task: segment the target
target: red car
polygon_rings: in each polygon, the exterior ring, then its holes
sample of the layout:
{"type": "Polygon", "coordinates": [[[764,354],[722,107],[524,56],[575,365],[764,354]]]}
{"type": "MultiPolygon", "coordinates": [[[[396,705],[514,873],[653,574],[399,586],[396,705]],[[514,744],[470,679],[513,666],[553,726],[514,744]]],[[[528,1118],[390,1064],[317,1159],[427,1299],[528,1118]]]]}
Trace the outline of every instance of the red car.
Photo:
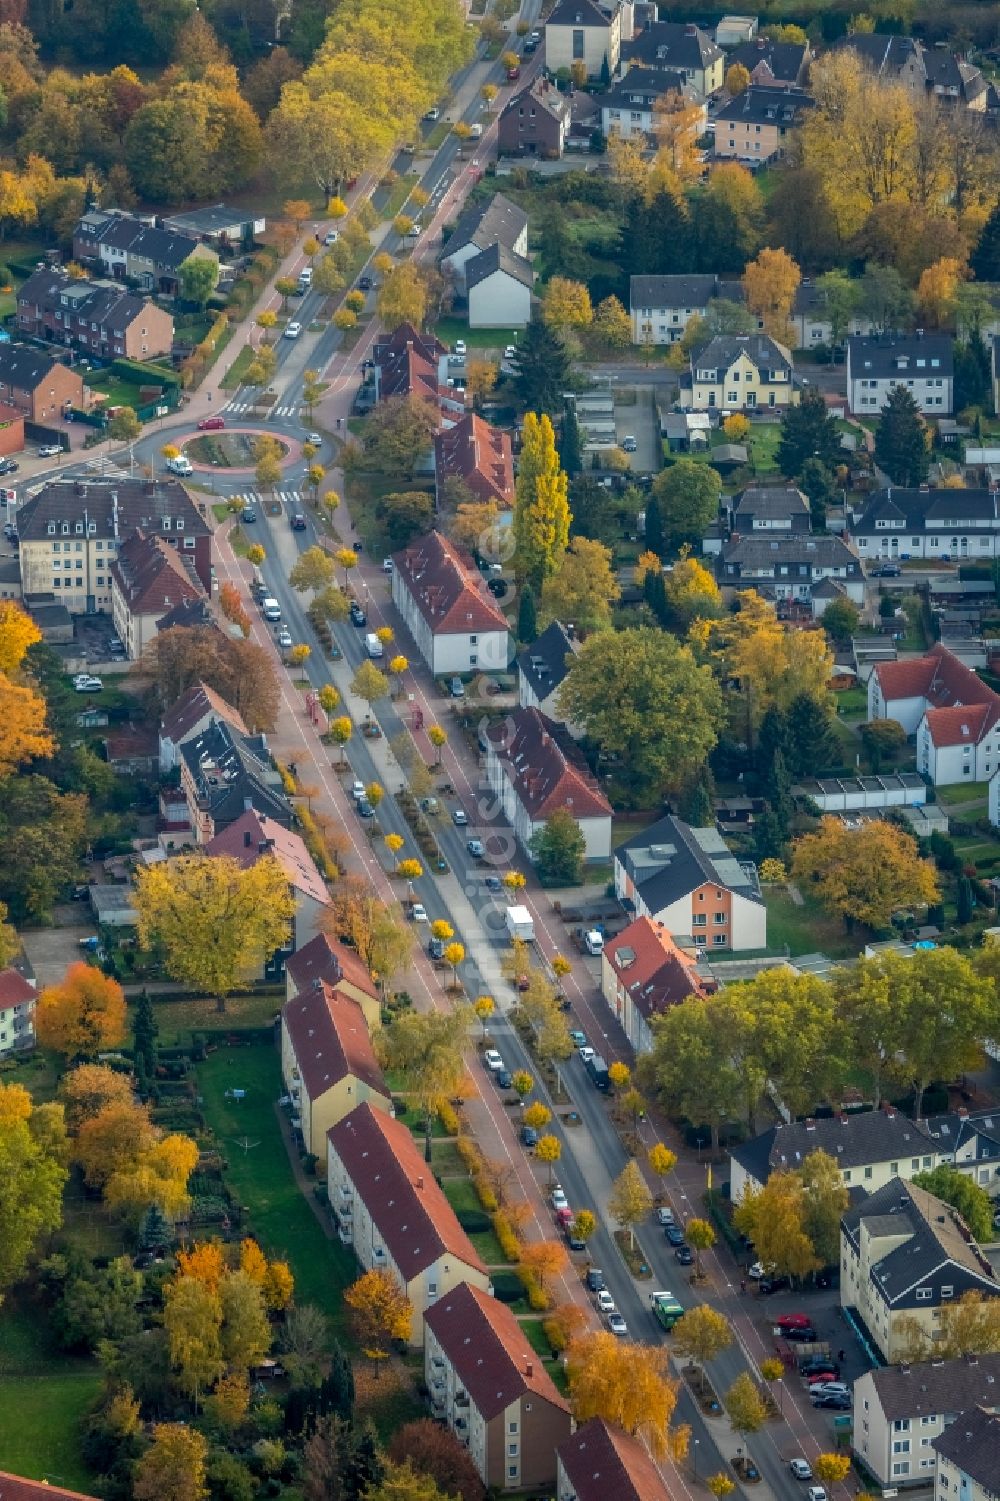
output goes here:
{"type": "Polygon", "coordinates": [[[512,66],[507,71],[506,77],[508,81],[515,81],[519,79],[521,74],[520,66],[512,66]]]}
{"type": "Polygon", "coordinates": [[[220,416],[212,416],[200,420],[197,425],[199,430],[205,431],[218,430],[225,428],[225,419],[220,416]]]}
{"type": "Polygon", "coordinates": [[[565,1228],[572,1224],[574,1219],[573,1211],[569,1207],[560,1209],[555,1212],[555,1220],[558,1226],[565,1228]]]}

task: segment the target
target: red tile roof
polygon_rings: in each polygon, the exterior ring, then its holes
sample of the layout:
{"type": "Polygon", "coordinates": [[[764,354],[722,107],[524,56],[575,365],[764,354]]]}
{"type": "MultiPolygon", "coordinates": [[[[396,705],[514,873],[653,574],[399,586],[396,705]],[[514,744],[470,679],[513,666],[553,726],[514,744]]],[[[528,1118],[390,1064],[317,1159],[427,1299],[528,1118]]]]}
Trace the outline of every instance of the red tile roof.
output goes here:
{"type": "Polygon", "coordinates": [[[665,1501],[670,1501],[668,1489],[644,1446],[637,1440],[598,1417],[587,1422],[557,1448],[557,1454],[577,1501],[665,1501]]]}
{"type": "Polygon", "coordinates": [[[376,1058],[362,1008],[356,1000],[320,980],[286,1003],[282,1010],[282,1021],[288,1035],[306,1091],[313,1102],[347,1076],[352,1075],[388,1099],[389,1091],[376,1058]]]}
{"type": "Polygon", "coordinates": [[[606,944],[604,952],[613,971],[628,991],[633,1004],[647,1020],[669,1007],[693,995],[707,994],[712,987],[706,986],[696,971],[696,960],[678,948],[665,925],[642,915],[606,944]]]}
{"type": "Polygon", "coordinates": [[[509,1307],[469,1283],[461,1283],[427,1310],[426,1320],[454,1369],[455,1374],[486,1422],[523,1396],[534,1394],[568,1413],[568,1407],[526,1337],[521,1326],[509,1307]]]}
{"type": "Polygon", "coordinates": [[[304,991],[319,978],[335,988],[343,979],[375,1000],[380,999],[369,970],[355,950],[325,934],[319,934],[286,961],[286,973],[290,975],[297,991],[304,991]]]}
{"type": "Polygon", "coordinates": [[[18,969],[10,967],[0,972],[0,1009],[12,1007],[36,998],[36,990],[18,969]]]}
{"type": "Polygon", "coordinates": [[[327,1131],[330,1148],[341,1160],[397,1268],[407,1283],[443,1255],[450,1254],[466,1265],[484,1273],[486,1268],[461,1226],[407,1126],[364,1103],[327,1131]]]}
{"type": "Polygon", "coordinates": [[[591,773],[582,753],[563,725],[557,724],[534,707],[523,707],[514,710],[487,731],[488,738],[519,800],[534,822],[543,820],[559,808],[565,808],[575,818],[610,816],[612,810],[591,773]]]}
{"type": "Polygon", "coordinates": [[[977,744],[993,727],[1000,715],[1000,702],[996,706],[987,704],[926,710],[928,728],[932,742],[937,747],[977,744]]]}
{"type": "Polygon", "coordinates": [[[494,501],[505,507],[513,507],[515,492],[511,441],[509,435],[494,428],[473,412],[452,426],[441,430],[435,437],[436,479],[439,491],[450,477],[460,479],[481,502],[494,501]]]}
{"type": "Polygon", "coordinates": [[[177,745],[190,735],[206,716],[214,716],[227,722],[241,734],[248,735],[249,731],[239,712],[210,687],[202,682],[190,686],[165,715],[161,724],[161,736],[177,745]]]}
{"type": "Polygon", "coordinates": [[[204,853],[210,856],[226,856],[234,859],[246,870],[267,854],[273,855],[281,866],[291,887],[322,905],[328,905],[330,900],[327,887],[301,837],[251,807],[207,843],[204,853]]]}
{"type": "Polygon", "coordinates": [[[200,599],[204,592],[196,576],[186,568],[182,557],[173,546],[159,536],[149,536],[140,528],[120,545],[111,573],[131,615],[162,614],[180,604],[200,599]]]}
{"type": "Polygon", "coordinates": [[[94,1498],[45,1482],[30,1480],[0,1470],[0,1501],[94,1501],[94,1498]]]}
{"type": "Polygon", "coordinates": [[[393,556],[396,571],[434,635],[508,631],[507,622],[470,557],[435,530],[393,556]]]}
{"type": "Polygon", "coordinates": [[[938,643],[924,657],[898,662],[877,664],[874,670],[888,713],[893,700],[920,697],[925,700],[928,729],[936,747],[978,743],[1000,719],[1000,697],[958,658],[938,643]]]}

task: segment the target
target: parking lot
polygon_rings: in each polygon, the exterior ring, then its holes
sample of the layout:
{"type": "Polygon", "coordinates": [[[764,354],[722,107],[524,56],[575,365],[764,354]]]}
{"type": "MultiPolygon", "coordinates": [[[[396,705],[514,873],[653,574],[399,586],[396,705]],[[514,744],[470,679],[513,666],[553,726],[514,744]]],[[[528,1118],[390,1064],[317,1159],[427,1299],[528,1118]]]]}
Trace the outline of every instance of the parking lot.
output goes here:
{"type": "Polygon", "coordinates": [[[626,437],[634,437],[636,445],[635,451],[629,454],[632,469],[638,473],[657,473],[661,467],[662,452],[661,447],[658,414],[654,399],[654,388],[640,385],[633,388],[636,399],[634,403],[623,403],[616,397],[614,410],[616,435],[619,447],[626,437]]]}

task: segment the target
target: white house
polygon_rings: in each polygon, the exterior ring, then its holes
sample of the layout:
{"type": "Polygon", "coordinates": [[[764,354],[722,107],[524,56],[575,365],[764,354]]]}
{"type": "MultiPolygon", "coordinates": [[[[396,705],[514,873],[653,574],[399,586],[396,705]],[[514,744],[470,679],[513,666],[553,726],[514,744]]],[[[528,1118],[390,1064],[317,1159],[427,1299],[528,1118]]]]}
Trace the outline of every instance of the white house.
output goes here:
{"type": "Polygon", "coordinates": [[[168,772],[180,765],[180,747],[190,740],[199,738],[215,720],[224,720],[238,733],[246,736],[249,732],[239,712],[205,683],[200,682],[191,686],[164,715],[159,729],[159,760],[161,775],[168,772]]]}
{"type": "Polygon", "coordinates": [[[438,259],[442,269],[452,274],[460,291],[465,289],[465,263],[498,242],[519,257],[528,257],[528,215],[505,195],[497,193],[488,204],[473,205],[461,214],[438,259]]]}
{"type": "Polygon", "coordinates": [[[410,1345],[421,1348],[424,1341],[424,1313],[434,1303],[464,1281],[489,1294],[492,1290],[486,1267],[463,1230],[408,1127],[364,1102],[330,1128],[328,1135],[327,1179],[329,1203],[337,1218],[341,1241],[351,1246],[365,1271],[386,1270],[405,1292],[413,1308],[410,1345]]]}
{"type": "Polygon", "coordinates": [[[653,1045],[652,1020],[669,1008],[694,996],[704,996],[714,991],[716,985],[703,981],[698,973],[693,953],[678,949],[667,927],[644,916],[638,918],[605,944],[603,949],[601,987],[606,1002],[621,1024],[635,1053],[639,1054],[651,1051],[653,1045]]]}
{"type": "Polygon", "coordinates": [[[435,530],[393,556],[392,598],[427,665],[436,676],[476,672],[499,672],[507,669],[510,653],[510,640],[507,621],[470,557],[435,530]]]}
{"type": "Polygon", "coordinates": [[[950,335],[918,333],[911,335],[896,334],[847,337],[846,346],[846,376],[848,408],[852,414],[870,416],[880,413],[895,385],[908,390],[922,413],[935,416],[949,416],[953,409],[953,340],[950,335]]]}
{"type": "Polygon", "coordinates": [[[679,95],[693,112],[690,119],[692,137],[702,134],[708,117],[704,99],[687,81],[687,76],[683,71],[646,68],[630,68],[626,75],[601,97],[601,130],[605,137],[616,135],[626,140],[637,137],[644,146],[646,137],[655,133],[657,101],[667,95],[679,95]]]}
{"type": "Polygon", "coordinates": [[[469,328],[523,328],[529,323],[531,315],[531,299],[534,274],[531,261],[498,242],[494,243],[468,260],[464,267],[468,306],[469,328]]]}
{"type": "Polygon", "coordinates": [[[913,489],[891,486],[871,494],[863,509],[850,513],[847,533],[865,561],[894,563],[911,558],[926,558],[938,561],[993,558],[1000,555],[1000,496],[990,489],[962,489],[940,488],[913,489]]]}
{"type": "Polygon", "coordinates": [[[612,810],[566,727],[548,718],[534,707],[513,709],[503,721],[487,729],[487,777],[490,787],[520,842],[530,854],[530,841],[557,809],[564,809],[576,820],[585,838],[585,860],[607,859],[610,853],[612,810]]]}
{"type": "MultiPolygon", "coordinates": [[[[883,1488],[905,1489],[928,1486],[933,1479],[937,1460],[935,1440],[977,1407],[995,1412],[1000,1405],[1000,1353],[986,1353],[948,1360],[936,1359],[911,1364],[887,1366],[864,1372],[853,1384],[853,1449],[858,1460],[883,1488]]],[[[1000,1432],[993,1437],[1000,1451],[1000,1432]]],[[[948,1501],[956,1501],[949,1488],[948,1501]]]]}
{"type": "Polygon", "coordinates": [[[799,391],[793,382],[793,363],[790,351],[767,334],[718,335],[692,355],[689,370],[681,377],[680,404],[683,410],[751,411],[766,408],[781,410],[799,402],[799,391]]]}
{"type": "Polygon", "coordinates": [[[708,950],[743,951],[767,948],[766,911],[754,866],[736,859],[715,827],[695,829],[671,814],[617,847],[613,853],[616,897],[631,902],[635,913],[662,923],[679,940],[691,940],[708,950]]]}
{"type": "Polygon", "coordinates": [[[988,781],[1000,766],[1000,697],[955,655],[939,643],[922,657],[876,664],[868,681],[868,719],[892,719],[900,723],[908,735],[916,734],[918,770],[936,785],[988,781]]]}
{"type": "Polygon", "coordinates": [[[559,0],[545,23],[545,61],[547,69],[553,73],[562,68],[571,70],[575,63],[583,63],[589,78],[616,74],[620,59],[622,35],[622,5],[612,0],[606,10],[592,0],[559,0]]]}
{"type": "Polygon", "coordinates": [[[935,1481],[934,1501],[952,1501],[957,1496],[963,1501],[993,1501],[1000,1491],[1000,1419],[997,1415],[995,1401],[965,1411],[933,1442],[938,1459],[935,1481]]]}
{"type": "Polygon", "coordinates": [[[795,601],[810,605],[815,616],[819,619],[832,598],[843,595],[859,606],[864,603],[865,575],[861,561],[842,539],[832,535],[824,536],[780,532],[767,535],[736,536],[722,547],[716,567],[716,576],[721,586],[739,589],[752,588],[779,601],[795,601]],[[822,588],[830,582],[835,588],[822,588]]]}
{"type": "Polygon", "coordinates": [[[640,68],[658,68],[683,72],[688,82],[703,99],[723,88],[726,61],[725,55],[709,34],[695,24],[653,20],[623,46],[623,58],[630,74],[640,68]]]}
{"type": "Polygon", "coordinates": [[[633,342],[637,345],[661,345],[679,342],[691,318],[705,319],[710,303],[717,300],[743,302],[744,296],[740,281],[724,281],[714,274],[700,274],[635,275],[630,278],[630,312],[633,329],[633,342]]]}
{"type": "MultiPolygon", "coordinates": [[[[561,720],[556,702],[558,693],[567,674],[570,660],[579,650],[579,642],[576,636],[559,621],[553,621],[531,645],[525,647],[517,656],[518,676],[518,700],[521,708],[536,708],[549,718],[561,720]]],[[[568,724],[571,735],[578,739],[583,730],[568,724]]]]}
{"type": "Polygon", "coordinates": [[[34,1014],[36,995],[35,986],[17,969],[10,967],[0,972],[0,1056],[34,1047],[34,1014]]]}

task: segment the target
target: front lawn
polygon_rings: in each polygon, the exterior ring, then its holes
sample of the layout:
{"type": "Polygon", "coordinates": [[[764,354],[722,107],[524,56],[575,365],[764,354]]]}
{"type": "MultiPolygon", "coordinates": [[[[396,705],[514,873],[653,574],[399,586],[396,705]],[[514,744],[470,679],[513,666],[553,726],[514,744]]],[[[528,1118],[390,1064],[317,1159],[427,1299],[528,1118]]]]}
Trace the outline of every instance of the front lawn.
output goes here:
{"type": "Polygon", "coordinates": [[[77,1359],[55,1349],[49,1342],[46,1320],[40,1308],[12,1294],[0,1309],[0,1466],[9,1472],[93,1495],[95,1478],[83,1461],[80,1438],[84,1418],[96,1401],[103,1384],[97,1361],[77,1359]]]}
{"type": "Polygon", "coordinates": [[[786,888],[765,888],[764,894],[767,911],[767,929],[768,949],[772,954],[785,950],[790,958],[809,953],[821,952],[835,959],[856,958],[864,946],[865,938],[863,929],[849,935],[841,919],[831,917],[808,898],[803,905],[794,904],[786,888]]]}
{"type": "MultiPolygon", "coordinates": [[[[254,993],[231,997],[227,1000],[225,1012],[220,1013],[214,998],[166,1000],[154,1002],[154,1008],[159,1029],[159,1045],[166,1047],[191,1045],[193,1033],[225,1033],[271,1025],[284,1002],[284,990],[262,994],[254,993]]],[[[155,982],[151,982],[150,991],[155,994],[155,982]]]]}
{"type": "Polygon", "coordinates": [[[495,329],[469,328],[467,322],[458,317],[447,317],[439,320],[435,327],[434,334],[451,349],[459,338],[464,340],[468,348],[480,351],[490,350],[501,356],[507,345],[516,344],[521,330],[515,329],[495,329]]]}
{"type": "Polygon", "coordinates": [[[222,1048],[197,1067],[198,1086],[203,1096],[202,1109],[228,1161],[228,1178],[248,1216],[249,1224],[267,1253],[287,1260],[295,1277],[297,1303],[312,1302],[323,1310],[335,1330],[342,1331],[345,1322],[342,1294],[359,1273],[354,1255],[337,1240],[328,1240],[294,1180],[274,1106],[282,1090],[278,1053],[269,1044],[239,1049],[222,1048]],[[245,1097],[238,1101],[224,1097],[227,1089],[244,1089],[245,1097]]]}
{"type": "Polygon", "coordinates": [[[937,799],[943,808],[956,807],[972,802],[981,801],[985,802],[988,798],[989,782],[980,783],[963,783],[940,787],[937,792],[937,799]]]}

